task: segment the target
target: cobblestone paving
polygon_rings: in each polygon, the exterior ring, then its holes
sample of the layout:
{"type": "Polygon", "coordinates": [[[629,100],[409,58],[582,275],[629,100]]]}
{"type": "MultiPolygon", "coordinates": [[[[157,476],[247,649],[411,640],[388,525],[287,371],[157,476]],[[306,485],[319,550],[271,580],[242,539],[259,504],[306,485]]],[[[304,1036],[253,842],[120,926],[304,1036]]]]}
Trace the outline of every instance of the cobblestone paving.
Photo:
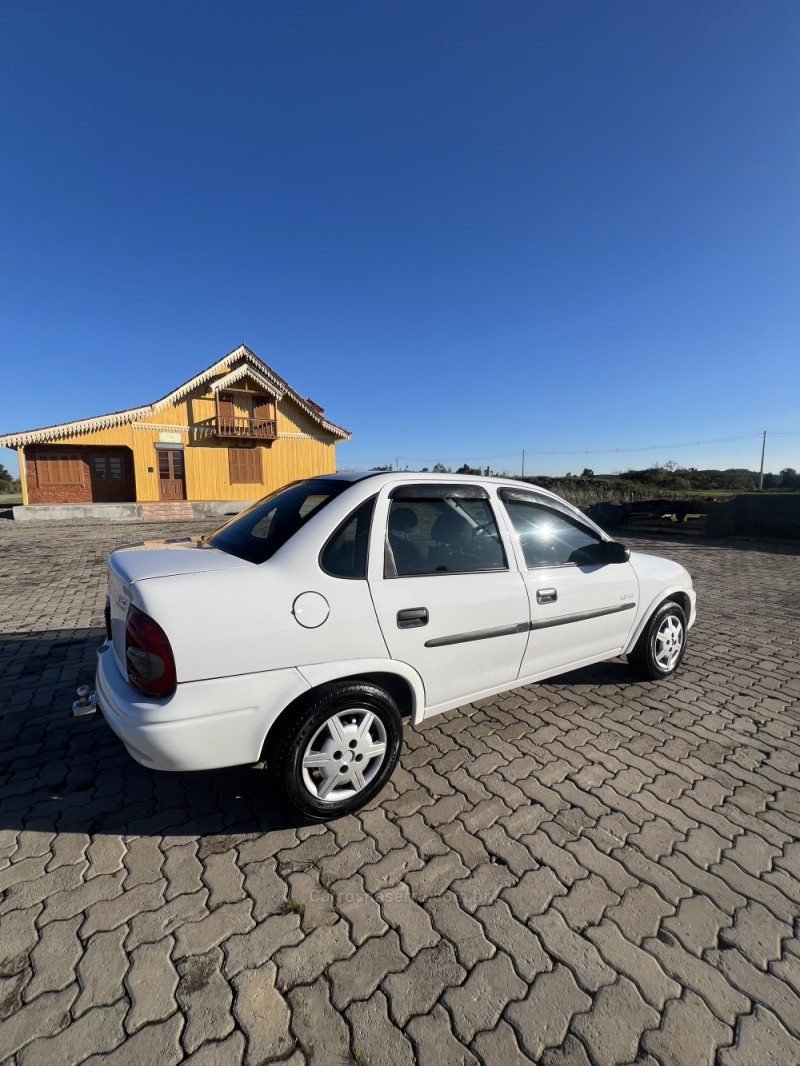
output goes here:
{"type": "MultiPolygon", "coordinates": [[[[68,712],[76,683],[92,679],[94,649],[101,636],[105,556],[111,547],[143,537],[143,527],[17,528],[3,521],[0,542],[0,1063],[22,1066],[102,1063],[214,1066],[243,1063],[486,1064],[721,1066],[789,1066],[800,1063],[800,674],[800,555],[787,547],[637,542],[686,563],[695,577],[701,612],[683,668],[672,681],[635,684],[621,661],[592,668],[449,713],[407,737],[400,765],[381,798],[362,814],[320,827],[289,823],[271,800],[264,772],[250,767],[212,774],[158,775],[135,765],[102,721],[72,722],[68,712]]],[[[150,527],[146,536],[185,533],[187,527],[150,527]]]]}

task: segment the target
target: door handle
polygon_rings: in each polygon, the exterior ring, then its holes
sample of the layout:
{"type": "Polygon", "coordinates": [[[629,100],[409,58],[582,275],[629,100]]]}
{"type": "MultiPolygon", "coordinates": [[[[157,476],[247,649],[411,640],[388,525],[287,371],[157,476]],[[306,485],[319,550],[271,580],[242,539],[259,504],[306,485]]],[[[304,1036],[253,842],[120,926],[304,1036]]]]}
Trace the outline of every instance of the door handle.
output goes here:
{"type": "Polygon", "coordinates": [[[536,599],[537,597],[537,603],[542,604],[551,603],[557,601],[557,591],[553,588],[545,588],[537,590],[536,599]]]}
{"type": "Polygon", "coordinates": [[[397,626],[401,629],[415,628],[424,626],[428,624],[429,618],[428,610],[422,607],[399,610],[397,616],[397,626]]]}

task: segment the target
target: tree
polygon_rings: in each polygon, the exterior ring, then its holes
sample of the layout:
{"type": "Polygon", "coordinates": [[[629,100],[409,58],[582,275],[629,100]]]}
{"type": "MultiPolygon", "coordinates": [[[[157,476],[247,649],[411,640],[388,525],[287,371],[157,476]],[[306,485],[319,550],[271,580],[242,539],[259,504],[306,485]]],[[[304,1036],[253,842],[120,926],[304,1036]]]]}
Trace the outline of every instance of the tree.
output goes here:
{"type": "Polygon", "coordinates": [[[445,473],[449,473],[452,471],[441,463],[436,463],[433,468],[433,472],[440,474],[445,473]]]}
{"type": "Polygon", "coordinates": [[[11,492],[14,481],[9,471],[0,463],[0,491],[6,493],[11,492]]]}
{"type": "Polygon", "coordinates": [[[594,478],[594,471],[589,468],[584,468],[580,476],[580,477],[584,479],[589,478],[594,478]]]}

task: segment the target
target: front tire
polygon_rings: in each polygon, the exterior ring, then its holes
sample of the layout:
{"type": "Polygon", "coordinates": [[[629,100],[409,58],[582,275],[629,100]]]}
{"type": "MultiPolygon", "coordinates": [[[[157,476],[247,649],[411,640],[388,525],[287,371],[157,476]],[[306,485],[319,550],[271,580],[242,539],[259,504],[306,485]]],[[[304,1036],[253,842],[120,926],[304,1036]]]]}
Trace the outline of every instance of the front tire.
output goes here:
{"type": "Polygon", "coordinates": [[[687,630],[685,613],[680,605],[673,601],[666,601],[655,611],[633,649],[627,656],[629,667],[640,677],[651,680],[657,680],[671,676],[677,669],[681,662],[685,651],[687,630]]]}
{"type": "Polygon", "coordinates": [[[289,720],[281,735],[275,755],[269,762],[284,798],[295,810],[309,820],[320,821],[336,818],[360,809],[380,792],[391,775],[398,760],[402,738],[402,723],[399,710],[391,695],[372,683],[345,682],[326,686],[315,693],[306,705],[289,720]]]}

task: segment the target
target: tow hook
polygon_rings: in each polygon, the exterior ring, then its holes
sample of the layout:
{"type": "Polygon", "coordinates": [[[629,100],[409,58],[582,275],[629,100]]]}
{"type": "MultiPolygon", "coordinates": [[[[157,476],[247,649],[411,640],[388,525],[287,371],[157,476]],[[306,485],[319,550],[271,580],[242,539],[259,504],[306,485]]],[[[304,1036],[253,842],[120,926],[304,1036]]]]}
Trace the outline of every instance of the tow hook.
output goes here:
{"type": "Polygon", "coordinates": [[[77,688],[76,694],[78,698],[73,702],[72,713],[73,717],[87,717],[95,714],[97,710],[97,700],[96,693],[87,685],[82,685],[77,688]]]}

